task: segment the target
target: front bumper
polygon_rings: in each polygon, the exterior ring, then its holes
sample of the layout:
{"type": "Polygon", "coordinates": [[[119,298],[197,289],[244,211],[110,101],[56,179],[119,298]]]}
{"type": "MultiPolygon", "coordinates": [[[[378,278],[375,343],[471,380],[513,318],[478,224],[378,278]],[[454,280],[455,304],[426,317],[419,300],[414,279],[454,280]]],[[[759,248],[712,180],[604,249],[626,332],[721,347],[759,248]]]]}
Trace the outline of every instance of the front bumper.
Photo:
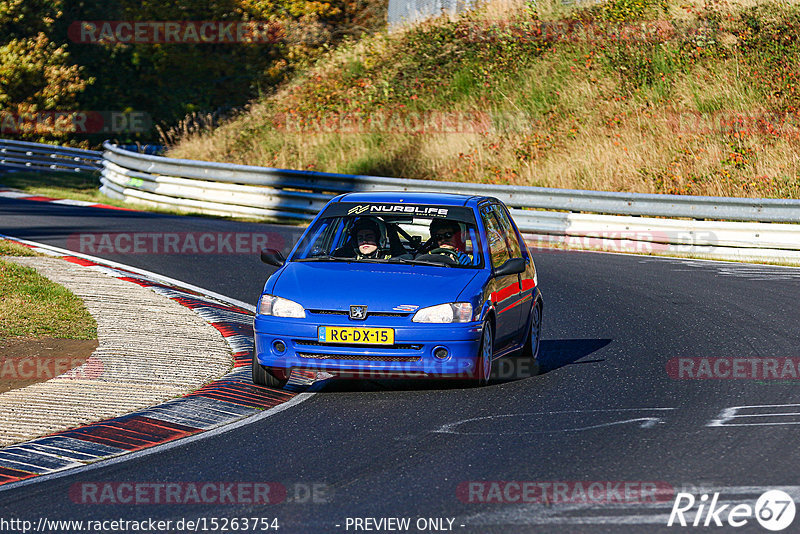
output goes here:
{"type": "Polygon", "coordinates": [[[331,317],[324,320],[294,319],[257,315],[254,320],[255,343],[254,356],[260,365],[282,370],[301,369],[328,371],[341,376],[352,376],[356,378],[377,377],[415,378],[458,377],[466,378],[474,375],[482,330],[481,322],[446,324],[411,323],[410,318],[369,318],[365,321],[352,321],[345,317],[331,317]],[[394,345],[352,345],[321,343],[317,340],[318,326],[378,327],[395,329],[394,345]],[[446,359],[435,358],[434,351],[442,346],[449,352],[446,359]],[[278,350],[281,343],[285,347],[283,351],[278,350]]]}

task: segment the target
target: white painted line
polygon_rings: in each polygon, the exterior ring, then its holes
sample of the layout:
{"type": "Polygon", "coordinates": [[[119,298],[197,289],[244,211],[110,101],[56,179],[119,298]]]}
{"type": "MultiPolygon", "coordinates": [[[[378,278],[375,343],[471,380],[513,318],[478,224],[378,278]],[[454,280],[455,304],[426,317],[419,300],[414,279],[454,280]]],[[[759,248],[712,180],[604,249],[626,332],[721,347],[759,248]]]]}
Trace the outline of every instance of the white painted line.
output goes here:
{"type": "MultiPolygon", "coordinates": [[[[100,457],[96,454],[90,454],[73,449],[37,443],[34,441],[24,443],[23,445],[6,447],[4,450],[11,452],[18,451],[34,451],[44,453],[49,453],[59,458],[67,460],[84,461],[93,461],[100,457]]],[[[120,450],[115,452],[122,452],[120,450]]]]}
{"type": "MultiPolygon", "coordinates": [[[[20,470],[36,473],[38,469],[48,469],[37,465],[19,460],[15,459],[0,457],[0,467],[2,467],[20,470]]],[[[69,465],[66,467],[70,467],[69,465]]]]}
{"type": "Polygon", "coordinates": [[[134,452],[126,452],[114,457],[78,467],[69,467],[21,481],[0,485],[0,494],[4,491],[64,477],[69,475],[83,473],[129,461],[130,460],[158,453],[222,434],[263,420],[306,401],[314,395],[313,393],[301,393],[288,401],[256,415],[245,417],[233,423],[221,425],[197,434],[134,452]]]}
{"type": "Polygon", "coordinates": [[[225,338],[226,341],[232,349],[234,353],[248,352],[252,350],[254,341],[248,337],[240,334],[236,334],[225,338]]]}
{"type": "MultiPolygon", "coordinates": [[[[459,517],[460,522],[471,526],[486,525],[510,525],[593,524],[623,525],[638,524],[660,524],[666,527],[674,501],[671,495],[669,500],[657,502],[627,503],[555,503],[548,506],[542,503],[520,504],[507,504],[500,509],[481,512],[459,517]]],[[[695,494],[705,494],[720,493],[719,506],[726,505],[730,507],[750,500],[754,501],[765,492],[772,490],[780,490],[786,492],[796,500],[800,500],[800,486],[786,485],[788,486],[772,485],[768,486],[694,486],[682,489],[675,486],[675,492],[687,490],[695,494]]],[[[728,511],[719,515],[721,520],[727,520],[728,511]]]]}
{"type": "Polygon", "coordinates": [[[799,408],[800,404],[772,404],[770,405],[761,405],[733,406],[722,409],[716,419],[712,419],[706,426],[711,427],[750,426],[766,426],[779,425],[800,424],[800,422],[785,421],[765,423],[730,423],[731,420],[756,417],[785,416],[800,416],[800,411],[796,412],[775,411],[772,413],[742,413],[742,410],[772,408],[799,408]]]}
{"type": "Polygon", "coordinates": [[[67,199],[60,199],[51,201],[52,203],[57,204],[77,206],[85,207],[90,206],[94,206],[98,204],[95,202],[83,201],[79,200],[67,199]]]}
{"type": "Polygon", "coordinates": [[[180,288],[194,291],[213,298],[222,302],[241,307],[255,313],[255,306],[200,287],[167,277],[151,271],[145,270],[97,257],[64,249],[3,234],[0,234],[0,238],[7,239],[59,254],[64,255],[77,257],[125,270],[151,278],[157,281],[168,283],[180,288]]]}
{"type": "MultiPolygon", "coordinates": [[[[310,399],[315,393],[300,393],[286,402],[255,415],[244,416],[234,423],[223,423],[197,434],[134,452],[125,451],[106,459],[90,464],[84,464],[77,467],[70,465],[52,472],[16,482],[0,485],[0,492],[101,468],[121,463],[212,437],[240,428],[265,419],[310,399]]],[[[77,257],[125,270],[150,278],[211,297],[221,302],[231,304],[255,312],[255,307],[247,303],[149,271],[96,257],[6,235],[0,233],[0,237],[32,246],[47,252],[77,257]]]]}
{"type": "MultiPolygon", "coordinates": [[[[788,269],[799,270],[800,266],[794,266],[765,264],[749,262],[738,260],[719,260],[689,257],[672,256],[653,254],[640,254],[610,251],[594,250],[575,249],[552,247],[553,250],[559,251],[585,253],[619,255],[627,257],[637,257],[641,259],[681,262],[687,261],[696,262],[704,262],[712,264],[734,266],[740,265],[745,266],[751,266],[763,268],[788,269]]],[[[535,260],[536,254],[531,250],[535,260]]],[[[545,249],[550,247],[541,247],[545,249]]],[[[523,232],[523,239],[525,235],[523,232]]]]}
{"type": "Polygon", "coordinates": [[[229,322],[252,326],[253,322],[253,317],[242,313],[210,307],[198,307],[193,309],[193,311],[209,322],[218,322],[222,320],[229,322]]]}
{"type": "Polygon", "coordinates": [[[35,457],[29,456],[26,458],[14,459],[16,458],[0,458],[0,466],[34,473],[44,474],[58,470],[73,468],[86,464],[79,460],[47,457],[43,455],[35,457]]]}
{"type": "Polygon", "coordinates": [[[20,199],[34,196],[36,195],[21,192],[11,191],[0,191],[0,197],[20,199]]]}
{"type": "Polygon", "coordinates": [[[529,431],[522,430],[508,431],[501,431],[495,430],[487,432],[459,431],[457,427],[470,422],[501,419],[501,418],[534,416],[538,417],[555,414],[571,414],[575,415],[588,414],[630,412],[672,411],[677,408],[624,408],[620,409],[602,409],[531,412],[512,414],[500,414],[464,419],[443,425],[439,428],[431,432],[440,433],[466,435],[495,435],[508,434],[512,435],[523,434],[546,434],[564,432],[574,432],[628,423],[641,422],[639,428],[653,428],[656,424],[665,423],[661,417],[639,417],[607,422],[572,428],[559,428],[529,431]]]}

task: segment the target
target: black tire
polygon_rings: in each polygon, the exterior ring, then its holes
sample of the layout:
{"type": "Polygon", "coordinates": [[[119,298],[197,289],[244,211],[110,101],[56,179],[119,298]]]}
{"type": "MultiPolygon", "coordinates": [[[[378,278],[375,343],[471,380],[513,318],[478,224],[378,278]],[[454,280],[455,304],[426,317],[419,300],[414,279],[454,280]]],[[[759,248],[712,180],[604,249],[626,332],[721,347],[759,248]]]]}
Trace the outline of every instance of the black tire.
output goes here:
{"type": "Polygon", "coordinates": [[[281,371],[279,376],[277,372],[270,369],[259,364],[254,355],[252,366],[252,380],[255,385],[263,386],[272,388],[281,389],[285,386],[288,381],[288,377],[280,378],[286,375],[286,373],[281,371]]]}
{"type": "Polygon", "coordinates": [[[494,340],[492,323],[489,321],[485,321],[482,329],[483,331],[478,352],[476,356],[476,367],[473,379],[473,385],[478,386],[483,386],[488,384],[491,378],[493,358],[494,352],[493,353],[494,340]]]}
{"type": "Polygon", "coordinates": [[[531,322],[527,335],[527,339],[523,351],[523,357],[530,358],[537,367],[540,363],[540,349],[541,339],[542,317],[542,304],[538,301],[534,303],[531,313],[531,322]]]}

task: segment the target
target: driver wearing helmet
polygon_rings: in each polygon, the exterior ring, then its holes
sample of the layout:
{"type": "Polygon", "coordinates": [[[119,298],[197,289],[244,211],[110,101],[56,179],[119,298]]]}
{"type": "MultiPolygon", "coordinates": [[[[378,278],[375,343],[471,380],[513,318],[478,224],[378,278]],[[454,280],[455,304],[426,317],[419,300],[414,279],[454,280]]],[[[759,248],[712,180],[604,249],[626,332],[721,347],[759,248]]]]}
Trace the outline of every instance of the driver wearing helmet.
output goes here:
{"type": "Polygon", "coordinates": [[[383,259],[388,257],[387,253],[381,250],[379,246],[381,233],[379,225],[375,219],[370,217],[360,217],[354,224],[351,230],[351,238],[352,248],[347,247],[348,250],[337,251],[334,255],[352,257],[359,259],[383,259]]]}
{"type": "Polygon", "coordinates": [[[434,249],[429,253],[434,254],[442,254],[450,257],[462,265],[468,265],[472,264],[472,259],[465,253],[466,247],[462,235],[461,227],[458,221],[442,219],[434,219],[430,225],[430,234],[434,249]]]}

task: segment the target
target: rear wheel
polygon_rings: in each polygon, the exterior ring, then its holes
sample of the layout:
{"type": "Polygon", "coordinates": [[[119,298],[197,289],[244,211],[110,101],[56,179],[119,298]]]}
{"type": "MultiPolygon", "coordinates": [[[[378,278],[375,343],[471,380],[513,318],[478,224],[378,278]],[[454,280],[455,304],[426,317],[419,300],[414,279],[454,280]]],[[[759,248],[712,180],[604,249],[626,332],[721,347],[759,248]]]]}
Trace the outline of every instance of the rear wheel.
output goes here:
{"type": "Polygon", "coordinates": [[[255,355],[253,355],[252,366],[252,380],[254,384],[273,388],[282,389],[288,381],[288,377],[286,372],[282,370],[272,369],[260,365],[255,355]]]}
{"type": "Polygon", "coordinates": [[[479,351],[477,357],[477,362],[474,380],[475,385],[481,386],[489,383],[491,376],[493,356],[493,330],[491,322],[486,321],[483,326],[483,331],[479,351]]]}
{"type": "Polygon", "coordinates": [[[523,356],[532,359],[534,363],[539,364],[539,356],[541,339],[542,317],[542,306],[540,302],[535,302],[531,312],[531,325],[529,330],[527,340],[523,352],[523,356]]]}

